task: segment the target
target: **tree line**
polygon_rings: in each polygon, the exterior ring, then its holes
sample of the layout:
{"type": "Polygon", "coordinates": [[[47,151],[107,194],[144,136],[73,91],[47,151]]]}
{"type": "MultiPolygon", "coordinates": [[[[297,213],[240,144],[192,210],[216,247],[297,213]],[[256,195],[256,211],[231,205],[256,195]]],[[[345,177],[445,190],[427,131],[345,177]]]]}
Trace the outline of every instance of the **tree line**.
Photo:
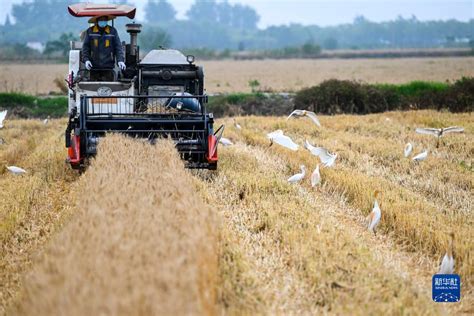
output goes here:
{"type": "MultiPolygon", "coordinates": [[[[263,29],[257,28],[260,17],[252,7],[240,4],[232,4],[225,0],[195,0],[186,13],[186,19],[177,19],[176,10],[168,0],[148,0],[145,10],[145,21],[137,21],[143,24],[143,30],[140,36],[142,49],[147,50],[162,46],[183,49],[198,49],[246,51],[251,50],[274,50],[281,51],[311,45],[328,49],[381,49],[404,48],[459,47],[467,47],[474,44],[474,19],[464,22],[454,20],[442,21],[420,21],[414,16],[410,18],[399,17],[394,20],[378,23],[369,20],[362,16],[356,17],[353,22],[335,26],[321,27],[314,25],[307,26],[298,24],[271,26],[263,29]]],[[[70,33],[77,38],[80,32],[88,27],[86,19],[72,17],[67,12],[67,5],[77,2],[77,0],[34,0],[13,5],[11,16],[7,16],[6,22],[0,26],[0,45],[20,45],[30,42],[40,42],[45,43],[58,40],[64,34],[70,33]]],[[[113,21],[123,41],[128,37],[123,26],[131,21],[125,18],[119,18],[113,21]]]]}

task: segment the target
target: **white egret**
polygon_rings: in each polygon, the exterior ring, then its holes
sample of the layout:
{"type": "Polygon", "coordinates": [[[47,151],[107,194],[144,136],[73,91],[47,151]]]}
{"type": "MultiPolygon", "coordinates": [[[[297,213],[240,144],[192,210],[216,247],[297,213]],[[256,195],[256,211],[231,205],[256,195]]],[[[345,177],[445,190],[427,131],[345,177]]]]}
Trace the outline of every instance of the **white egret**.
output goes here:
{"type": "Polygon", "coordinates": [[[313,172],[311,176],[311,183],[312,187],[314,187],[320,183],[321,179],[320,171],[319,168],[319,164],[318,164],[313,172]]]}
{"type": "Polygon", "coordinates": [[[332,154],[326,149],[322,147],[315,147],[310,144],[306,139],[305,142],[305,148],[309,150],[312,154],[319,157],[325,168],[326,167],[331,167],[333,166],[338,155],[336,154],[332,154]]]}
{"type": "Polygon", "coordinates": [[[226,138],[222,137],[221,137],[219,141],[222,145],[227,146],[233,145],[233,142],[230,140],[226,138]]]}
{"type": "Polygon", "coordinates": [[[9,111],[5,110],[1,112],[0,113],[0,129],[4,127],[3,125],[3,121],[4,121],[8,112],[9,111]]]}
{"type": "Polygon", "coordinates": [[[413,145],[411,143],[407,143],[405,146],[404,152],[404,156],[407,157],[410,155],[413,149],[413,145]]]}
{"type": "Polygon", "coordinates": [[[293,116],[306,116],[310,118],[317,126],[321,127],[320,121],[319,120],[314,112],[305,110],[297,110],[299,109],[295,110],[287,117],[287,120],[293,116]]]}
{"type": "Polygon", "coordinates": [[[464,128],[455,126],[451,126],[453,127],[441,128],[416,128],[416,133],[430,135],[437,137],[437,147],[439,147],[439,144],[440,138],[446,134],[453,133],[460,133],[464,132],[464,128]]]}
{"type": "Polygon", "coordinates": [[[288,182],[293,183],[299,182],[300,181],[304,178],[306,169],[304,165],[302,165],[300,166],[301,170],[301,173],[298,173],[292,176],[288,179],[288,182]]]}
{"type": "Polygon", "coordinates": [[[282,130],[278,130],[267,134],[267,137],[272,143],[276,143],[291,150],[295,151],[297,150],[299,146],[291,140],[291,138],[285,135],[284,135],[282,130]]]}
{"type": "Polygon", "coordinates": [[[368,222],[368,230],[375,233],[376,234],[375,230],[379,223],[381,218],[381,210],[379,204],[377,200],[378,195],[380,192],[376,190],[374,194],[374,200],[375,198],[374,205],[372,211],[367,218],[368,222]]]}
{"type": "Polygon", "coordinates": [[[422,161],[426,159],[428,155],[428,151],[426,150],[418,154],[411,159],[414,161],[422,161]]]}
{"type": "Polygon", "coordinates": [[[234,125],[237,130],[241,130],[242,128],[240,124],[239,125],[235,119],[234,120],[234,125]]]}
{"type": "Polygon", "coordinates": [[[18,175],[26,173],[26,170],[23,169],[19,167],[13,166],[7,166],[6,168],[12,173],[16,175],[18,175]]]}
{"type": "Polygon", "coordinates": [[[47,117],[46,119],[43,120],[43,124],[46,125],[47,125],[49,121],[47,117]]]}
{"type": "Polygon", "coordinates": [[[453,256],[453,246],[454,234],[453,232],[449,233],[450,237],[447,249],[445,254],[442,260],[440,268],[438,274],[452,274],[454,273],[454,269],[455,263],[453,256]]]}

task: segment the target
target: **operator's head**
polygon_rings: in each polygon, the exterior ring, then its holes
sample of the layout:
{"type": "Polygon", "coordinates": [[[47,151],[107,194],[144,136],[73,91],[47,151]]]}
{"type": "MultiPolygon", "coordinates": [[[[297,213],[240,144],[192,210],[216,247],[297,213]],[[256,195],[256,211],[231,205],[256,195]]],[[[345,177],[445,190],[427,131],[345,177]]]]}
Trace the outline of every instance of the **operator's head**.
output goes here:
{"type": "Polygon", "coordinates": [[[107,25],[108,17],[106,16],[102,16],[97,18],[97,24],[99,27],[100,28],[105,28],[107,25]]]}

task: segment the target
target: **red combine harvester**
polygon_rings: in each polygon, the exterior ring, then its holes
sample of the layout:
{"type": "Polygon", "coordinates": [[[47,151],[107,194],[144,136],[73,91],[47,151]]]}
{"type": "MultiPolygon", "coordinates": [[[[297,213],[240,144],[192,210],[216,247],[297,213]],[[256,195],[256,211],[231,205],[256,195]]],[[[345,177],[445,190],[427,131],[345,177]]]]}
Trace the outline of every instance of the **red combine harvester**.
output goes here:
{"type": "MultiPolygon", "coordinates": [[[[214,121],[212,113],[207,113],[206,106],[208,99],[204,92],[204,73],[202,67],[194,65],[194,56],[184,56],[180,51],[169,49],[154,49],[140,59],[137,37],[141,30],[141,24],[130,23],[125,26],[130,36],[130,44],[124,44],[126,71],[121,71],[118,67],[110,70],[110,81],[91,81],[91,73],[100,69],[87,70],[81,59],[82,42],[72,42],[69,57],[69,73],[68,77],[69,95],[69,119],[65,134],[66,146],[68,150],[68,161],[73,168],[82,169],[87,163],[88,158],[96,154],[98,142],[108,132],[122,133],[132,137],[148,139],[152,144],[157,137],[170,138],[176,143],[177,149],[188,168],[216,169],[218,160],[217,153],[218,143],[224,129],[224,125],[214,132],[213,125],[214,121]]],[[[102,5],[81,3],[68,6],[69,13],[76,17],[89,17],[107,16],[135,18],[136,8],[126,5],[102,5]]]]}

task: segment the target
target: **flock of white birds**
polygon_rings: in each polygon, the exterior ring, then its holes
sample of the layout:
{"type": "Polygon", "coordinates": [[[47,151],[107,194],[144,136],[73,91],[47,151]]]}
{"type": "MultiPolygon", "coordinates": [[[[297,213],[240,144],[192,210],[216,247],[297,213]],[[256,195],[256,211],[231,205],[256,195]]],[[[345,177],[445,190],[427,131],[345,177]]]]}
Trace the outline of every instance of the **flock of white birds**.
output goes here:
{"type": "MultiPolygon", "coordinates": [[[[305,140],[304,147],[313,155],[319,157],[321,164],[327,168],[333,167],[339,154],[329,152],[326,148],[313,146],[308,140],[305,140]]],[[[275,143],[296,152],[300,146],[281,130],[277,130],[267,134],[267,138],[271,141],[270,146],[275,143]]],[[[446,128],[417,128],[416,133],[435,136],[437,139],[437,148],[439,143],[441,137],[447,134],[464,132],[463,128],[454,126],[446,128]]],[[[376,228],[380,222],[381,218],[381,209],[377,197],[381,192],[375,190],[374,197],[374,205],[372,210],[367,218],[368,226],[368,230],[376,234],[376,228]]],[[[446,253],[442,260],[441,266],[438,273],[443,274],[449,274],[454,272],[454,261],[452,249],[454,234],[450,233],[450,239],[446,253]]],[[[320,121],[314,112],[303,110],[294,110],[287,118],[287,120],[293,117],[309,117],[314,124],[321,128],[320,121]]],[[[320,165],[318,164],[310,176],[311,186],[314,187],[321,183],[320,165]]],[[[300,165],[301,172],[293,175],[286,180],[290,183],[297,183],[303,180],[306,174],[306,166],[300,165]]],[[[7,170],[13,174],[18,175],[24,174],[28,171],[16,166],[6,166],[7,170]]],[[[412,160],[418,162],[425,160],[428,156],[428,150],[425,150],[414,156],[412,160]]],[[[411,154],[414,146],[410,143],[406,143],[404,150],[404,155],[407,159],[411,154]]],[[[3,124],[8,112],[5,110],[0,112],[0,130],[5,126],[3,124]]],[[[218,141],[225,146],[230,146],[234,143],[229,139],[222,137],[218,141]]],[[[243,129],[234,119],[234,125],[237,130],[243,129]]],[[[43,121],[44,125],[48,124],[48,118],[43,121]]],[[[1,144],[4,140],[0,138],[1,144]]]]}
{"type": "MultiPolygon", "coordinates": [[[[306,139],[303,146],[313,155],[319,157],[321,163],[323,167],[328,168],[333,167],[338,156],[338,153],[332,153],[325,148],[314,146],[306,139]]],[[[266,134],[270,142],[270,146],[275,143],[293,151],[297,151],[300,146],[284,133],[281,129],[266,134]]],[[[382,213],[378,198],[382,192],[375,190],[374,197],[374,204],[371,212],[367,217],[367,226],[368,230],[376,235],[376,229],[380,222],[382,213]]],[[[454,126],[446,128],[416,128],[416,133],[430,135],[437,137],[437,148],[439,143],[441,137],[447,134],[464,132],[463,128],[454,126]]],[[[454,234],[450,233],[451,238],[444,256],[438,274],[449,274],[454,273],[454,261],[452,247],[454,234]]],[[[316,126],[321,127],[320,121],[314,112],[303,110],[295,110],[287,117],[286,121],[292,117],[309,117],[316,126]]],[[[295,174],[288,178],[288,183],[297,183],[303,180],[306,175],[306,166],[300,165],[300,172],[295,174]]],[[[321,182],[320,165],[318,164],[310,176],[311,185],[313,188],[321,182]]],[[[428,156],[428,150],[425,149],[411,158],[414,162],[420,162],[426,160],[428,156]]],[[[411,143],[406,143],[404,150],[404,155],[407,159],[412,153],[414,147],[411,143]]],[[[229,139],[221,137],[219,141],[222,145],[227,146],[233,145],[233,142],[229,139]]],[[[242,130],[241,125],[234,120],[234,125],[237,130],[242,130]]]]}

